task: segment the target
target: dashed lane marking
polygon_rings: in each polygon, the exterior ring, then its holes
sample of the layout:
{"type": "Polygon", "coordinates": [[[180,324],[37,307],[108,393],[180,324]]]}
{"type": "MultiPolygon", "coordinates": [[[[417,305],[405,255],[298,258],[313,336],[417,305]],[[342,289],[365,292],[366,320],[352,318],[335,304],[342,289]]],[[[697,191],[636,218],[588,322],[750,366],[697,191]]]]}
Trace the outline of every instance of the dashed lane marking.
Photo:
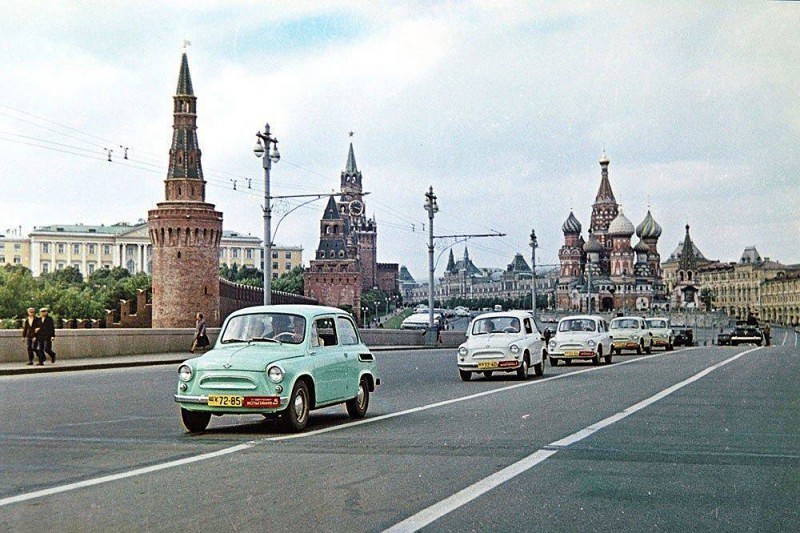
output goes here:
{"type": "Polygon", "coordinates": [[[760,349],[759,347],[740,353],[708,368],[664,390],[613,415],[548,445],[519,461],[477,482],[441,501],[425,509],[389,528],[385,532],[395,533],[416,531],[474,500],[498,486],[523,473],[556,454],[560,450],[566,448],[660,400],[747,354],[760,349]]]}

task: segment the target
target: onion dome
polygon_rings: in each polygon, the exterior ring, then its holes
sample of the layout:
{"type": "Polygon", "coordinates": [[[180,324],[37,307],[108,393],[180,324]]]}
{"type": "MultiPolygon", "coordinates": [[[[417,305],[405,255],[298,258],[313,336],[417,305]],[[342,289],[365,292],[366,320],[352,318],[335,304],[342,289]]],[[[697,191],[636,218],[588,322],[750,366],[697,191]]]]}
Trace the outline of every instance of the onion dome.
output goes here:
{"type": "Polygon", "coordinates": [[[647,244],[643,242],[644,241],[640,239],[637,243],[633,249],[636,253],[641,254],[649,253],[649,248],[647,244]]]}
{"type": "Polygon", "coordinates": [[[601,243],[597,239],[594,235],[590,233],[589,238],[583,248],[586,253],[600,253],[603,251],[603,247],[601,243]]]}
{"type": "Polygon", "coordinates": [[[646,216],[646,217],[636,229],[636,235],[643,239],[647,238],[658,239],[661,235],[662,231],[661,227],[653,218],[649,209],[646,216]]]}
{"type": "Polygon", "coordinates": [[[582,231],[582,227],[580,223],[571,211],[567,219],[562,226],[562,231],[565,235],[568,234],[578,234],[582,231]]]}
{"type": "Polygon", "coordinates": [[[633,235],[635,231],[633,224],[625,216],[620,208],[618,216],[609,224],[608,230],[608,234],[614,236],[625,236],[629,237],[633,235]]]}

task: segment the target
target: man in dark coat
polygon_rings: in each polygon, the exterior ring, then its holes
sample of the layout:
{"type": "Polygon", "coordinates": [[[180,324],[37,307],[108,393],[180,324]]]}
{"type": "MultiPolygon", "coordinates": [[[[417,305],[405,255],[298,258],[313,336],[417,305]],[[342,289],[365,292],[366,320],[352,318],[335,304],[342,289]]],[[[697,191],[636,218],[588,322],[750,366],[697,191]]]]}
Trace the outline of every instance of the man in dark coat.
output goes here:
{"type": "Polygon", "coordinates": [[[55,363],[56,359],[56,354],[53,350],[52,344],[55,337],[55,327],[53,319],[49,316],[49,312],[47,308],[40,309],[41,326],[36,336],[37,344],[41,365],[45,359],[45,353],[51,356],[52,363],[55,363]]]}
{"type": "Polygon", "coordinates": [[[27,313],[27,317],[24,319],[22,333],[23,341],[26,342],[28,357],[28,365],[34,365],[34,355],[38,356],[39,365],[44,365],[44,354],[38,352],[37,346],[36,335],[41,327],[41,319],[35,315],[35,308],[28,308],[27,313]]]}

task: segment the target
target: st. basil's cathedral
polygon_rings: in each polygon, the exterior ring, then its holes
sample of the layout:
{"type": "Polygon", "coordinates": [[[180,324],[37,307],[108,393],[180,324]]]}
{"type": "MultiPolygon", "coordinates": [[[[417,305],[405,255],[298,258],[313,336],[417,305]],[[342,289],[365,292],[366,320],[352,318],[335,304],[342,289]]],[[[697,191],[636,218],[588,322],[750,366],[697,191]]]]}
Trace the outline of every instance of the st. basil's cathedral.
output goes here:
{"type": "Polygon", "coordinates": [[[559,252],[560,271],[556,292],[557,308],[564,310],[591,312],[622,310],[644,310],[666,304],[660,260],[657,245],[662,229],[652,216],[649,209],[645,218],[637,227],[625,216],[612,191],[608,173],[609,161],[604,152],[599,162],[601,167],[601,182],[592,210],[591,221],[587,239],[582,237],[582,226],[572,211],[562,226],[564,243],[559,252]],[[636,244],[632,245],[633,233],[639,238],[636,244]]]}

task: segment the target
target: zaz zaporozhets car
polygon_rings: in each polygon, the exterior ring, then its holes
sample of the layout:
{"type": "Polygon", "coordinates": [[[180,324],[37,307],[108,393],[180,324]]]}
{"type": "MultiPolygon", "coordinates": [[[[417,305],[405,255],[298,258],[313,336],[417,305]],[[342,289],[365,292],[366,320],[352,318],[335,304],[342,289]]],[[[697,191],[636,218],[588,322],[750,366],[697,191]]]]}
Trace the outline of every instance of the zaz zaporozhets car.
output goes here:
{"type": "Polygon", "coordinates": [[[353,418],[365,417],[369,404],[370,395],[380,383],[374,356],[362,342],[352,317],[342,310],[329,307],[301,305],[276,305],[246,308],[235,312],[225,320],[213,349],[202,356],[185,361],[178,369],[178,385],[174,400],[180,404],[183,423],[190,432],[205,431],[212,415],[247,414],[277,415],[289,430],[301,431],[307,426],[310,410],[344,402],[348,414],[353,418]]]}
{"type": "Polygon", "coordinates": [[[549,341],[548,354],[551,366],[556,366],[561,359],[568,365],[574,360],[589,360],[597,366],[602,358],[609,365],[612,361],[612,346],[607,323],[602,317],[591,315],[563,317],[558,323],[555,336],[549,341]]]}
{"type": "Polygon", "coordinates": [[[474,372],[481,372],[488,378],[496,371],[505,372],[516,372],[517,376],[523,379],[527,379],[531,365],[536,376],[541,376],[544,372],[545,347],[541,336],[531,315],[524,311],[508,311],[483,314],[472,320],[467,330],[467,340],[459,347],[457,355],[457,365],[460,377],[464,381],[469,381],[474,372]]]}
{"type": "Polygon", "coordinates": [[[652,335],[653,346],[663,346],[667,352],[673,350],[674,333],[671,327],[669,318],[657,317],[646,319],[647,326],[648,326],[652,335]]]}
{"type": "Polygon", "coordinates": [[[609,330],[612,340],[612,345],[616,353],[620,354],[623,349],[635,350],[638,355],[644,352],[650,355],[654,343],[652,335],[644,319],[636,316],[615,317],[610,323],[609,330]]]}

